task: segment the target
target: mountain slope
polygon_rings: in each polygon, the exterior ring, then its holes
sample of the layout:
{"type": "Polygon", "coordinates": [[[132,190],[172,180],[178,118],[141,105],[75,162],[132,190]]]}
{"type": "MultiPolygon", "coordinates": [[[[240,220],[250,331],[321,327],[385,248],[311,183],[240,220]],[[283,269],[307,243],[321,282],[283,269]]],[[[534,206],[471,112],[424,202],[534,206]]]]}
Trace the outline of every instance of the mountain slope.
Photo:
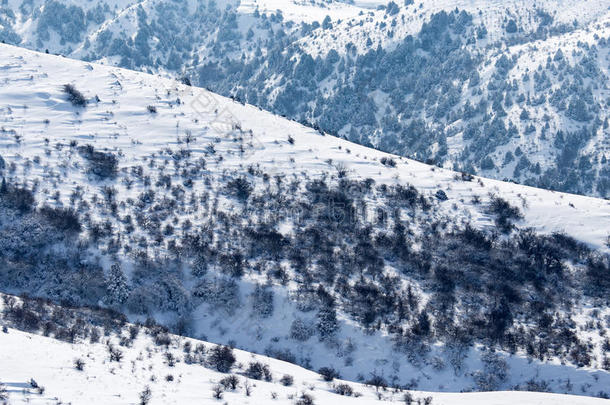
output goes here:
{"type": "Polygon", "coordinates": [[[141,393],[148,387],[150,391],[150,404],[215,404],[220,402],[232,404],[294,404],[303,393],[310,395],[317,405],[338,401],[343,404],[358,404],[405,403],[405,395],[409,395],[414,403],[430,398],[433,405],[491,404],[501,405],[508,404],[607,404],[608,400],[544,393],[522,392],[503,392],[448,394],[380,389],[376,391],[374,386],[339,380],[327,382],[318,374],[288,363],[238,350],[233,351],[237,362],[230,375],[237,377],[237,389],[224,388],[220,390],[221,398],[216,398],[214,389],[230,374],[218,372],[206,363],[199,363],[200,353],[210,353],[216,345],[168,334],[169,344],[159,344],[154,328],[124,324],[94,343],[85,337],[79,337],[73,343],[9,328],[0,333],[0,356],[3,366],[0,383],[4,385],[10,404],[78,403],[103,404],[132,404],[141,400],[141,393]],[[265,364],[271,372],[271,381],[256,380],[248,370],[251,363],[265,364]],[[118,361],[110,359],[109,346],[123,355],[118,361]],[[338,386],[350,395],[340,395],[336,393],[338,386]],[[81,360],[81,371],[76,366],[76,360],[81,360]],[[38,387],[32,387],[33,380],[38,387]]]}
{"type": "Polygon", "coordinates": [[[133,321],[154,318],[179,333],[266,354],[316,370],[331,365],[352,381],[381,375],[388,385],[433,391],[536,389],[575,394],[604,395],[610,380],[607,337],[608,235],[610,212],[607,201],[473,177],[369,149],[182,83],[113,67],[91,64],[2,45],[0,73],[1,174],[7,180],[0,189],[0,274],[4,293],[25,292],[73,305],[102,305],[126,312],[133,321]],[[509,371],[487,377],[492,368],[509,371]]]}
{"type": "MultiPolygon", "coordinates": [[[[599,199],[559,193],[485,179],[482,184],[455,181],[456,173],[406,159],[401,159],[330,136],[322,136],[316,131],[248,105],[243,105],[197,88],[192,88],[176,82],[121,69],[73,62],[65,59],[26,52],[14,47],[2,46],[6,58],[2,71],[3,118],[5,158],[32,159],[33,150],[40,153],[42,139],[50,147],[57,144],[68,145],[74,137],[97,148],[122,151],[121,161],[127,166],[132,166],[172,144],[179,148],[188,147],[186,134],[190,133],[199,146],[190,153],[206,155],[205,147],[219,137],[230,155],[236,153],[240,147],[231,145],[232,136],[226,133],[233,123],[243,127],[246,149],[240,156],[207,169],[220,172],[254,165],[272,176],[274,172],[287,177],[307,171],[311,177],[334,170],[336,164],[344,165],[351,177],[360,180],[371,178],[380,183],[397,183],[405,181],[431,194],[442,188],[458,207],[459,216],[485,227],[493,227],[493,218],[468,202],[477,196],[498,193],[513,205],[526,206],[524,223],[544,233],[565,231],[597,249],[604,249],[610,227],[609,202],[599,199]],[[101,100],[82,110],[73,109],[60,90],[64,83],[72,83],[90,99],[97,95],[101,100]],[[397,159],[395,168],[379,163],[382,157],[397,159]],[[288,136],[298,136],[298,142],[289,144],[288,136]],[[158,109],[154,114],[146,110],[151,104],[158,109]]],[[[43,167],[37,168],[26,167],[24,173],[43,175],[43,167]]],[[[446,214],[455,215],[456,210],[447,203],[439,208],[446,214]]],[[[74,178],[71,171],[70,181],[87,181],[87,174],[83,173],[74,178]]],[[[118,185],[121,196],[138,194],[118,185]]],[[[66,198],[69,190],[60,190],[60,198],[66,198]]],[[[60,149],[57,153],[61,159],[64,155],[60,149]]]]}
{"type": "Polygon", "coordinates": [[[171,1],[109,2],[85,7],[70,1],[33,1],[21,4],[13,0],[2,10],[2,40],[41,51],[47,50],[76,58],[189,78],[194,83],[356,142],[442,166],[544,188],[603,197],[610,192],[608,165],[608,1],[599,0],[528,3],[521,1],[399,2],[290,2],[279,7],[275,0],[218,2],[192,1],[179,4],[171,1]]]}

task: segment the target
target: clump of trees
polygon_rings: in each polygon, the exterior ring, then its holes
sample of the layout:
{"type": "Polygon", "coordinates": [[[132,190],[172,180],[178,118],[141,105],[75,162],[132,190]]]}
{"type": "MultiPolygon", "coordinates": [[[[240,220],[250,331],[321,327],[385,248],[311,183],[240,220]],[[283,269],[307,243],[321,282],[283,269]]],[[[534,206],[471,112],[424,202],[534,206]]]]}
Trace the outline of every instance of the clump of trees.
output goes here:
{"type": "Polygon", "coordinates": [[[8,184],[3,177],[0,187],[0,202],[9,208],[11,208],[23,213],[32,210],[35,202],[33,193],[28,188],[17,186],[19,185],[8,184]]]}

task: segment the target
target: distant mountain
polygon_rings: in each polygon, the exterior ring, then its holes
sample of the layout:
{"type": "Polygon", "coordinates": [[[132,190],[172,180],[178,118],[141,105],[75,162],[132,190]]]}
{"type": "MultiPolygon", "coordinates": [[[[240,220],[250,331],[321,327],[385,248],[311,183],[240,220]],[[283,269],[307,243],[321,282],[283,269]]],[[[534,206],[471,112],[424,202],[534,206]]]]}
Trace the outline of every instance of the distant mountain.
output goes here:
{"type": "Polygon", "coordinates": [[[607,198],[610,192],[610,130],[608,126],[608,45],[610,14],[607,0],[567,1],[465,1],[291,1],[265,0],[231,1],[114,1],[85,4],[63,0],[10,0],[0,8],[0,38],[6,42],[38,50],[145,71],[167,73],[306,124],[352,141],[441,166],[544,188],[607,198]]]}
{"type": "MultiPolygon", "coordinates": [[[[330,366],[346,379],[411,390],[442,391],[534,390],[604,397],[610,393],[609,295],[610,289],[609,201],[561,193],[471,176],[358,145],[176,80],[0,45],[0,289],[4,293],[43,297],[67,307],[103,307],[120,322],[122,312],[132,321],[155,320],[177,333],[264,354],[316,371],[330,366]]],[[[27,311],[42,310],[35,304],[10,310],[11,325],[62,339],[81,336],[58,316],[36,317],[27,311]],[[62,325],[57,330],[45,317],[62,325]]]]}

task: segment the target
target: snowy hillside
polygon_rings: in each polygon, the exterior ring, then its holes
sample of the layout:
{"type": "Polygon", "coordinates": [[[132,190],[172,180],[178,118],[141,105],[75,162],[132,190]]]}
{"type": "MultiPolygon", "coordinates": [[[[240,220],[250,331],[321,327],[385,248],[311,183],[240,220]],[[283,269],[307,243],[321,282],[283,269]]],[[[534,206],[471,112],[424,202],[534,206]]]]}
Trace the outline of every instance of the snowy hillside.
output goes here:
{"type": "Polygon", "coordinates": [[[358,1],[276,0],[211,1],[193,0],[178,3],[168,0],[125,1],[117,0],[84,4],[70,0],[9,0],[0,9],[0,37],[4,42],[76,58],[182,78],[209,89],[365,145],[448,168],[538,187],[607,198],[610,194],[608,103],[608,31],[610,3],[606,0],[532,2],[520,0],[401,1],[369,0],[358,1]]]}
{"type": "Polygon", "coordinates": [[[194,87],[155,76],[37,53],[6,45],[0,45],[0,173],[5,179],[0,188],[0,278],[3,292],[43,296],[68,305],[101,305],[124,312],[134,321],[151,317],[178,333],[265,354],[315,370],[331,366],[346,379],[367,381],[374,377],[389,386],[432,391],[493,390],[508,389],[605,396],[610,385],[610,357],[608,296],[610,207],[606,200],[553,192],[456,173],[360,146],[194,87]]]}
{"type": "MultiPolygon", "coordinates": [[[[282,361],[237,350],[230,351],[234,362],[227,371],[220,372],[213,361],[216,345],[165,333],[155,327],[139,325],[115,325],[111,328],[106,326],[102,337],[101,328],[82,323],[74,339],[58,339],[8,328],[0,333],[0,358],[3,367],[0,371],[0,399],[8,400],[8,404],[47,404],[51,403],[128,404],[138,403],[163,404],[312,404],[327,404],[331,403],[372,405],[381,404],[490,405],[534,404],[541,405],[584,405],[607,404],[608,400],[544,393],[522,392],[503,392],[448,394],[388,389],[336,379],[325,381],[321,375],[282,361]],[[305,402],[308,398],[314,402],[305,402]]],[[[39,312],[58,313],[62,308],[48,305],[35,304],[39,312]]],[[[64,311],[63,317],[77,311],[64,311]]],[[[13,298],[3,296],[5,302],[13,298]]]]}
{"type": "MultiPolygon", "coordinates": [[[[498,194],[523,210],[524,224],[542,233],[565,232],[597,249],[608,251],[607,240],[610,232],[610,201],[537,189],[488,179],[455,181],[461,174],[393,156],[330,136],[322,136],[316,131],[248,105],[243,105],[209,92],[173,81],[122,69],[77,62],[63,58],[39,54],[3,45],[1,49],[4,61],[0,72],[2,109],[2,155],[7,161],[8,175],[31,182],[38,178],[38,191],[43,202],[72,203],[73,187],[81,185],[78,198],[87,199],[101,191],[95,187],[84,187],[91,178],[80,161],[73,162],[79,154],[76,145],[90,144],[96,149],[119,153],[118,171],[125,177],[133,167],[146,166],[160,171],[167,166],[180,167],[178,153],[189,157],[193,163],[206,158],[205,173],[211,177],[227,176],[233,170],[243,170],[252,167],[272,178],[279,175],[288,179],[306,173],[310,177],[335,174],[338,166],[343,166],[349,178],[360,181],[369,178],[383,184],[411,184],[426,194],[431,195],[442,189],[450,200],[438,206],[439,213],[454,217],[460,222],[470,221],[478,226],[492,228],[495,220],[481,207],[471,202],[478,197],[484,199],[491,194],[498,194]],[[91,101],[86,108],[74,108],[66,98],[61,86],[71,82],[91,101]],[[166,162],[159,169],[149,160],[155,156],[166,162]],[[394,166],[380,162],[383,157],[394,160],[394,166]],[[42,187],[45,181],[52,182],[56,187],[42,187]],[[156,112],[147,111],[148,106],[154,107],[156,112]],[[211,149],[218,151],[219,157],[211,149]]],[[[135,198],[144,188],[126,180],[100,183],[117,187],[116,198],[135,198]]],[[[189,188],[200,193],[194,182],[189,188]]]]}

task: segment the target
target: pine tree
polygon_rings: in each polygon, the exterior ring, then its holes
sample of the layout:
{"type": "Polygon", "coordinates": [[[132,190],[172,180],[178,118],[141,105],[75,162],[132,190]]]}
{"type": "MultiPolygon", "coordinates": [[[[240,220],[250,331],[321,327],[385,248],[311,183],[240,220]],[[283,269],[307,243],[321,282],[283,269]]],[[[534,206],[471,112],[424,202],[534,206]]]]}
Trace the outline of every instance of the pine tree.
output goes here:
{"type": "Polygon", "coordinates": [[[109,274],[106,281],[107,287],[107,291],[106,300],[109,305],[119,305],[125,302],[129,295],[129,289],[126,278],[119,264],[112,264],[109,274]]]}
{"type": "Polygon", "coordinates": [[[569,104],[567,114],[569,117],[577,121],[582,122],[588,121],[590,119],[585,101],[580,97],[573,97],[569,104]]]}
{"type": "Polygon", "coordinates": [[[328,306],[319,310],[317,317],[317,321],[316,326],[320,335],[320,340],[327,340],[332,338],[336,335],[338,328],[338,324],[336,315],[336,311],[334,306],[328,306]]]}

